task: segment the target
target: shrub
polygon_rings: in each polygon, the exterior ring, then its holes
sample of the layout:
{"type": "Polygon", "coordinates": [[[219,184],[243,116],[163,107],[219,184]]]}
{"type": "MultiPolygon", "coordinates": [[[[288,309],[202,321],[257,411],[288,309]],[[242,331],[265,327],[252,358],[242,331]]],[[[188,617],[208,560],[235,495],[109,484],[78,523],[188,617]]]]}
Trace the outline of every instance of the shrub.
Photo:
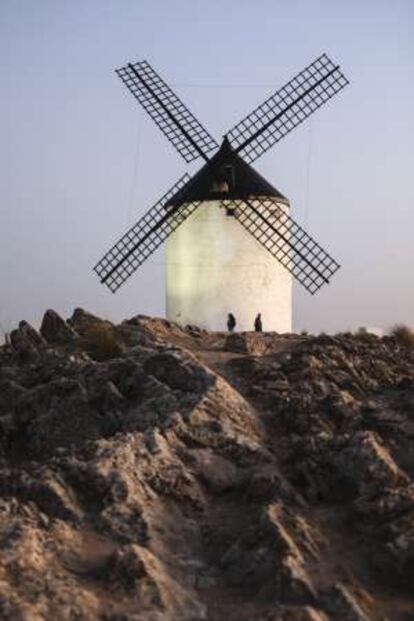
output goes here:
{"type": "Polygon", "coordinates": [[[397,324],[391,329],[389,333],[396,341],[398,343],[407,347],[414,347],[414,333],[411,329],[406,326],[402,324],[397,324]]]}
{"type": "Polygon", "coordinates": [[[96,361],[105,361],[119,356],[122,352],[122,345],[118,342],[114,328],[111,325],[102,323],[96,323],[89,327],[85,332],[82,338],[81,343],[84,350],[96,361]]]}

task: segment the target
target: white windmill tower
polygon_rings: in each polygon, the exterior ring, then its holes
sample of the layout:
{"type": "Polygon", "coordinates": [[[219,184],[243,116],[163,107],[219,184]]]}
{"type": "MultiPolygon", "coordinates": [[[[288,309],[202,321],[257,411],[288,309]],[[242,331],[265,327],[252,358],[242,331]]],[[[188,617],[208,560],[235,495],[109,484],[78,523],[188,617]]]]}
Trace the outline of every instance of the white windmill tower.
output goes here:
{"type": "Polygon", "coordinates": [[[326,55],[322,55],[227,133],[220,147],[146,61],[129,65],[116,71],[122,80],[187,162],[202,156],[206,164],[191,178],[186,174],[110,249],[94,268],[103,283],[115,292],[140,265],[168,238],[166,256],[166,297],[167,317],[182,324],[195,324],[210,330],[223,330],[229,311],[237,317],[239,329],[251,329],[255,315],[261,311],[267,331],[290,332],[292,320],[292,275],[313,295],[340,267],[289,215],[289,202],[280,192],[266,181],[250,164],[345,86],[348,82],[338,67],[326,55]],[[213,149],[218,150],[211,159],[207,154],[213,149]]]}
{"type": "Polygon", "coordinates": [[[249,200],[257,203],[257,197],[271,199],[272,211],[282,210],[287,214],[289,206],[287,199],[235,153],[226,138],[217,154],[204,166],[194,178],[187,196],[178,195],[172,199],[172,205],[184,202],[202,201],[202,205],[168,239],[166,247],[167,317],[184,324],[193,323],[210,330],[222,330],[229,311],[237,317],[237,327],[242,330],[251,330],[255,316],[260,312],[264,318],[266,329],[281,332],[291,332],[292,306],[292,280],[290,272],[282,267],[257,239],[241,226],[235,215],[235,205],[228,200],[249,200]]]}

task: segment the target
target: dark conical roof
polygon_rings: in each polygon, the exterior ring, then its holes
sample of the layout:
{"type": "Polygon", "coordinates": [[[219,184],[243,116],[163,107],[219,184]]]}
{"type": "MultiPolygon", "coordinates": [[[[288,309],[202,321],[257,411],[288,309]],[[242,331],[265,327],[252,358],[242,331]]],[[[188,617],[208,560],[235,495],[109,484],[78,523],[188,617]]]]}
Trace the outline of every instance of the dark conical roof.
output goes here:
{"type": "Polygon", "coordinates": [[[288,204],[288,199],[269,183],[252,167],[243,160],[231,147],[228,141],[225,137],[219,150],[194,176],[191,181],[172,198],[169,204],[177,205],[186,202],[203,200],[203,201],[219,199],[240,199],[260,196],[275,197],[281,202],[288,204]]]}

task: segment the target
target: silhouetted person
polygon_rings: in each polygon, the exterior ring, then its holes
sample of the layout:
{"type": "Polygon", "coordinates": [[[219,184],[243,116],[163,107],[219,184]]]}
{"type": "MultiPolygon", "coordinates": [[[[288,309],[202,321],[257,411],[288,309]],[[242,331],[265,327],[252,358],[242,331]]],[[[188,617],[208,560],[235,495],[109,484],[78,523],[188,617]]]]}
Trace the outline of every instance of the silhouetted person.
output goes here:
{"type": "Polygon", "coordinates": [[[254,324],[254,328],[256,332],[261,332],[263,331],[263,327],[261,317],[261,313],[258,313],[258,314],[255,319],[254,324]]]}
{"type": "Polygon", "coordinates": [[[232,313],[228,313],[227,326],[229,332],[233,332],[236,325],[236,320],[233,314],[232,313]]]}

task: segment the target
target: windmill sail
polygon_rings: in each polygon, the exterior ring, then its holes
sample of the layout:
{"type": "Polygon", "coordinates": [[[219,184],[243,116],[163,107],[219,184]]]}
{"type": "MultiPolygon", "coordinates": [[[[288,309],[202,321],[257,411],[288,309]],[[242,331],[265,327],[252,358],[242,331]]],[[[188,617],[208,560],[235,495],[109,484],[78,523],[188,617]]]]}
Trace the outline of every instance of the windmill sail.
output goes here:
{"type": "Polygon", "coordinates": [[[338,67],[327,56],[323,54],[240,122],[226,134],[233,148],[237,152],[248,162],[253,162],[337,93],[349,83],[338,67]]]}
{"type": "Polygon", "coordinates": [[[103,283],[114,293],[129,277],[203,201],[220,200],[229,206],[241,225],[254,237],[312,294],[330,279],[339,268],[339,264],[290,217],[281,203],[286,202],[285,198],[248,165],[271,147],[349,83],[338,67],[324,54],[317,59],[233,128],[225,137],[221,148],[211,159],[205,154],[219,146],[169,87],[146,61],[126,65],[116,71],[123,82],[186,161],[190,162],[200,156],[206,161],[206,165],[191,179],[185,175],[110,249],[94,268],[103,283]]]}
{"type": "Polygon", "coordinates": [[[286,213],[282,206],[278,206],[272,198],[255,198],[250,200],[243,200],[223,201],[225,207],[234,207],[234,215],[243,227],[249,232],[312,294],[319,290],[323,285],[328,283],[330,279],[340,266],[311,236],[286,213]]]}
{"type": "Polygon", "coordinates": [[[154,121],[167,138],[174,146],[187,163],[191,162],[200,156],[207,160],[206,153],[219,146],[216,142],[170,88],[146,61],[130,64],[117,70],[116,73],[154,121]]]}
{"type": "Polygon", "coordinates": [[[169,203],[171,199],[176,193],[187,185],[190,179],[189,175],[185,174],[132,228],[112,247],[96,265],[94,269],[102,282],[114,293],[129,277],[167,238],[200,204],[196,201],[174,206],[169,203]]]}

